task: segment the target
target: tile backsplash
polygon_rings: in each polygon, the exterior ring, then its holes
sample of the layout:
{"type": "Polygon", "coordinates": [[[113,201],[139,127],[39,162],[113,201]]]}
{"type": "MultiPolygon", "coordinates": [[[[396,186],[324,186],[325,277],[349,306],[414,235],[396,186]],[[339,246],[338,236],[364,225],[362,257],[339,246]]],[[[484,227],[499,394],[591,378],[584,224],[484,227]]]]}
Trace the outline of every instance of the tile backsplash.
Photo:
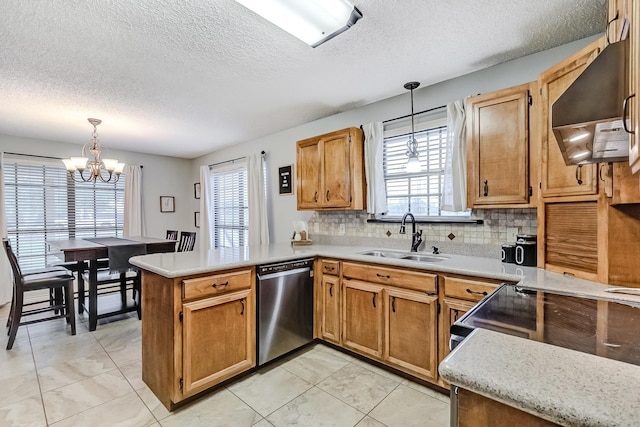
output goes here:
{"type": "MultiPolygon", "coordinates": [[[[473,210],[471,218],[484,220],[483,224],[441,224],[433,223],[417,224],[417,228],[423,230],[423,240],[429,244],[436,244],[443,241],[449,248],[458,244],[487,245],[495,248],[507,241],[507,228],[517,228],[517,234],[536,234],[537,230],[536,208],[529,209],[485,209],[473,210]]],[[[372,239],[384,239],[395,246],[390,239],[403,240],[410,239],[410,225],[408,225],[408,233],[404,235],[399,234],[399,223],[367,223],[368,215],[363,211],[336,211],[330,212],[316,211],[308,221],[310,234],[317,240],[326,242],[340,238],[348,240],[352,243],[356,243],[359,238],[365,241],[372,239]],[[340,224],[345,225],[345,233],[340,233],[340,224]],[[315,232],[317,223],[319,232],[315,232]]]]}

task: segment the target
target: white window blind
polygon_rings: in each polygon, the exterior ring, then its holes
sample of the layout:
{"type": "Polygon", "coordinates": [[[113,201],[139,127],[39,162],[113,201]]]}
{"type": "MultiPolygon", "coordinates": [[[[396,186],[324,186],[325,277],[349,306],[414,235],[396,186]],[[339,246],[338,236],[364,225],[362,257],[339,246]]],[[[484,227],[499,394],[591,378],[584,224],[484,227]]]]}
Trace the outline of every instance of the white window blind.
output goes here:
{"type": "Polygon", "coordinates": [[[214,247],[238,247],[247,246],[249,230],[248,223],[248,189],[246,160],[242,159],[229,163],[211,166],[211,185],[213,196],[213,213],[212,217],[213,227],[213,239],[214,247]]]}
{"type": "Polygon", "coordinates": [[[6,155],[3,167],[5,183],[5,204],[8,234],[10,241],[23,269],[41,268],[61,260],[48,252],[46,240],[92,237],[122,236],[124,207],[124,188],[125,176],[122,174],[117,184],[93,183],[76,183],[70,179],[66,170],[59,160],[35,157],[11,156],[6,155]]]}
{"type": "Polygon", "coordinates": [[[399,217],[410,211],[417,217],[468,216],[468,213],[457,213],[442,211],[440,207],[443,188],[444,173],[446,156],[447,137],[446,114],[439,113],[430,115],[416,116],[416,127],[415,138],[418,144],[419,156],[421,171],[412,173],[406,171],[407,155],[407,143],[411,135],[410,119],[386,125],[383,149],[383,170],[387,195],[388,210],[387,217],[399,217]]]}

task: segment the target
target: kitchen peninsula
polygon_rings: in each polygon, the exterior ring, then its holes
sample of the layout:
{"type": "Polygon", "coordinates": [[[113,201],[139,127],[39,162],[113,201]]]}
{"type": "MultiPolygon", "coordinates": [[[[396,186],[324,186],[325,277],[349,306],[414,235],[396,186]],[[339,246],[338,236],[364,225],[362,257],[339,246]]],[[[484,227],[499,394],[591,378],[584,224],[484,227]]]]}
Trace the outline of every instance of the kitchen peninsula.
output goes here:
{"type": "MultiPolygon", "coordinates": [[[[640,304],[640,297],[603,292],[607,286],[530,267],[520,267],[493,259],[446,254],[440,262],[425,262],[394,258],[376,257],[360,254],[372,248],[316,245],[302,248],[285,245],[272,245],[260,248],[216,249],[206,253],[190,252],[147,255],[132,258],[131,262],[143,269],[143,334],[143,378],[164,405],[169,408],[255,366],[255,265],[316,257],[316,278],[321,277],[320,261],[327,259],[354,264],[360,263],[407,271],[424,272],[446,278],[451,277],[471,283],[473,278],[497,282],[504,281],[528,287],[581,295],[613,298],[640,304]],[[229,340],[220,341],[219,336],[230,336],[229,340]]],[[[453,352],[440,367],[442,377],[452,383],[542,417],[561,423],[573,420],[570,414],[580,411],[573,400],[564,398],[554,402],[535,400],[549,395],[544,387],[563,388],[574,369],[580,370],[580,381],[584,383],[577,398],[581,405],[603,409],[602,413],[617,413],[619,425],[625,425],[626,416],[639,418],[640,398],[634,393],[621,393],[630,381],[635,384],[640,383],[640,367],[500,334],[479,330],[453,352]],[[530,383],[509,401],[501,393],[509,394],[513,383],[503,381],[503,377],[518,378],[515,374],[524,364],[545,364],[545,359],[536,362],[530,355],[546,352],[558,362],[568,363],[563,381],[555,371],[540,369],[520,373],[536,376],[544,386],[539,388],[536,382],[530,383]],[[496,349],[508,347],[510,357],[502,357],[501,375],[492,376],[492,370],[475,369],[468,364],[469,352],[475,352],[482,338],[495,336],[496,349]],[[604,395],[599,380],[603,377],[624,397],[604,395]],[[626,411],[616,411],[617,402],[626,402],[626,411]],[[562,418],[553,413],[569,414],[562,418]]],[[[484,354],[476,355],[490,365],[497,352],[484,348],[484,354]]],[[[440,302],[442,298],[441,282],[437,281],[440,302]]],[[[439,321],[438,336],[446,332],[439,321]]],[[[431,383],[445,385],[439,377],[431,383]]],[[[441,338],[438,343],[439,348],[445,345],[441,338]]],[[[316,289],[316,299],[320,298],[320,291],[316,289]]],[[[315,279],[317,288],[321,279],[315,279]]]]}

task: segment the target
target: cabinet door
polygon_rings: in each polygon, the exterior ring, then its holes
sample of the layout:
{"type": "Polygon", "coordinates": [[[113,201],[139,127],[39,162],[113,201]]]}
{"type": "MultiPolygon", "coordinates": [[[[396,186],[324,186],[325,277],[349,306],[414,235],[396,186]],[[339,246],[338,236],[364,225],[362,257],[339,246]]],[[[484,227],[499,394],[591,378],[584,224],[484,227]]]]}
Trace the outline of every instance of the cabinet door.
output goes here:
{"type": "Polygon", "coordinates": [[[439,363],[449,354],[450,330],[452,325],[469,310],[474,307],[475,303],[468,301],[444,298],[442,308],[442,326],[439,356],[439,363]]]}
{"type": "Polygon", "coordinates": [[[528,165],[529,139],[529,84],[515,87],[467,99],[467,107],[470,112],[469,173],[470,198],[473,205],[525,204],[529,202],[529,169],[528,165]]]}
{"type": "Polygon", "coordinates": [[[323,162],[323,172],[322,174],[324,181],[322,200],[321,204],[325,207],[337,208],[350,206],[351,199],[350,155],[349,157],[351,139],[350,132],[347,130],[342,133],[334,134],[329,138],[322,140],[323,162]]]}
{"type": "Polygon", "coordinates": [[[418,292],[387,288],[385,292],[385,345],[384,360],[400,368],[424,379],[435,381],[437,374],[437,296],[418,292]]]}
{"type": "Polygon", "coordinates": [[[343,280],[342,296],[343,318],[343,330],[342,337],[344,346],[365,355],[381,359],[383,351],[383,306],[382,293],[383,287],[364,282],[353,280],[343,280]]]}
{"type": "Polygon", "coordinates": [[[600,52],[604,47],[604,36],[583,49],[540,75],[541,104],[542,172],[542,197],[597,194],[597,164],[592,164],[577,166],[573,165],[569,166],[566,165],[552,129],[552,105],[560,96],[576,79],[587,66],[600,52]]]}
{"type": "Polygon", "coordinates": [[[182,362],[183,366],[183,394],[188,395],[196,393],[255,366],[255,319],[254,298],[251,290],[244,290],[220,296],[194,301],[183,305],[183,322],[182,326],[183,344],[182,362]],[[215,357],[211,356],[215,348],[215,357]]]}
{"type": "Polygon", "coordinates": [[[298,209],[311,209],[320,206],[321,188],[320,188],[321,154],[319,140],[313,141],[306,141],[297,145],[297,204],[298,209]]]}
{"type": "Polygon", "coordinates": [[[321,330],[321,337],[326,340],[340,345],[340,281],[339,277],[330,275],[322,275],[322,283],[321,330]]]}

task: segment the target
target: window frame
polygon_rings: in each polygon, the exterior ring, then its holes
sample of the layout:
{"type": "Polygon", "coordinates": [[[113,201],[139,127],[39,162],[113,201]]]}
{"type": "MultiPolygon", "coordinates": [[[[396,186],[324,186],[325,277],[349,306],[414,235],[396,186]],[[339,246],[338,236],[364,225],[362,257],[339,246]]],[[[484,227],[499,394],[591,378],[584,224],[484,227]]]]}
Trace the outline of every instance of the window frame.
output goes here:
{"type": "Polygon", "coordinates": [[[248,195],[249,190],[248,181],[248,166],[246,158],[240,159],[215,165],[209,166],[210,178],[210,185],[212,189],[211,212],[211,230],[212,236],[211,241],[213,248],[234,247],[246,247],[249,243],[249,228],[248,195]],[[237,177],[239,191],[238,195],[246,205],[243,206],[240,201],[229,209],[237,210],[238,224],[234,223],[220,225],[218,218],[220,217],[218,203],[219,191],[216,191],[219,185],[215,180],[222,174],[231,174],[239,171],[244,175],[237,177]],[[233,241],[236,236],[231,236],[232,246],[223,246],[219,232],[227,230],[232,233],[238,229],[238,246],[233,245],[233,241]]]}
{"type": "Polygon", "coordinates": [[[121,175],[119,181],[115,184],[75,182],[70,176],[60,159],[46,157],[5,153],[2,169],[4,185],[7,233],[17,257],[25,270],[45,267],[60,260],[56,253],[49,253],[47,240],[70,239],[88,237],[119,237],[123,236],[124,220],[124,200],[125,174],[121,175]],[[94,206],[101,206],[100,213],[104,213],[104,206],[113,205],[112,219],[113,223],[107,227],[98,227],[101,218],[94,206]],[[86,209],[91,212],[92,218],[81,216],[87,201],[92,201],[93,205],[86,209]],[[38,210],[34,209],[33,196],[40,196],[42,209],[38,210]]]}
{"type": "MultiPolygon", "coordinates": [[[[442,193],[444,189],[444,178],[446,167],[446,153],[448,133],[446,110],[414,115],[414,125],[416,138],[419,142],[426,133],[438,130],[445,136],[441,138],[441,144],[442,168],[438,171],[424,170],[424,164],[425,147],[420,144],[419,149],[421,162],[423,170],[415,173],[408,172],[391,174],[387,173],[387,144],[391,139],[406,138],[402,145],[405,145],[411,135],[411,116],[399,120],[385,123],[383,135],[383,168],[382,173],[384,178],[387,201],[389,206],[388,182],[395,179],[408,179],[407,187],[408,191],[406,196],[409,200],[407,202],[408,208],[407,212],[411,212],[419,222],[457,222],[470,219],[471,209],[461,213],[442,211],[441,207],[442,193]],[[411,199],[411,179],[428,177],[435,175],[439,176],[438,191],[438,215],[429,215],[423,211],[417,212],[412,208],[411,199]]],[[[376,215],[375,219],[396,221],[401,219],[404,214],[386,214],[376,215]]],[[[427,198],[432,193],[426,192],[427,198]]]]}

